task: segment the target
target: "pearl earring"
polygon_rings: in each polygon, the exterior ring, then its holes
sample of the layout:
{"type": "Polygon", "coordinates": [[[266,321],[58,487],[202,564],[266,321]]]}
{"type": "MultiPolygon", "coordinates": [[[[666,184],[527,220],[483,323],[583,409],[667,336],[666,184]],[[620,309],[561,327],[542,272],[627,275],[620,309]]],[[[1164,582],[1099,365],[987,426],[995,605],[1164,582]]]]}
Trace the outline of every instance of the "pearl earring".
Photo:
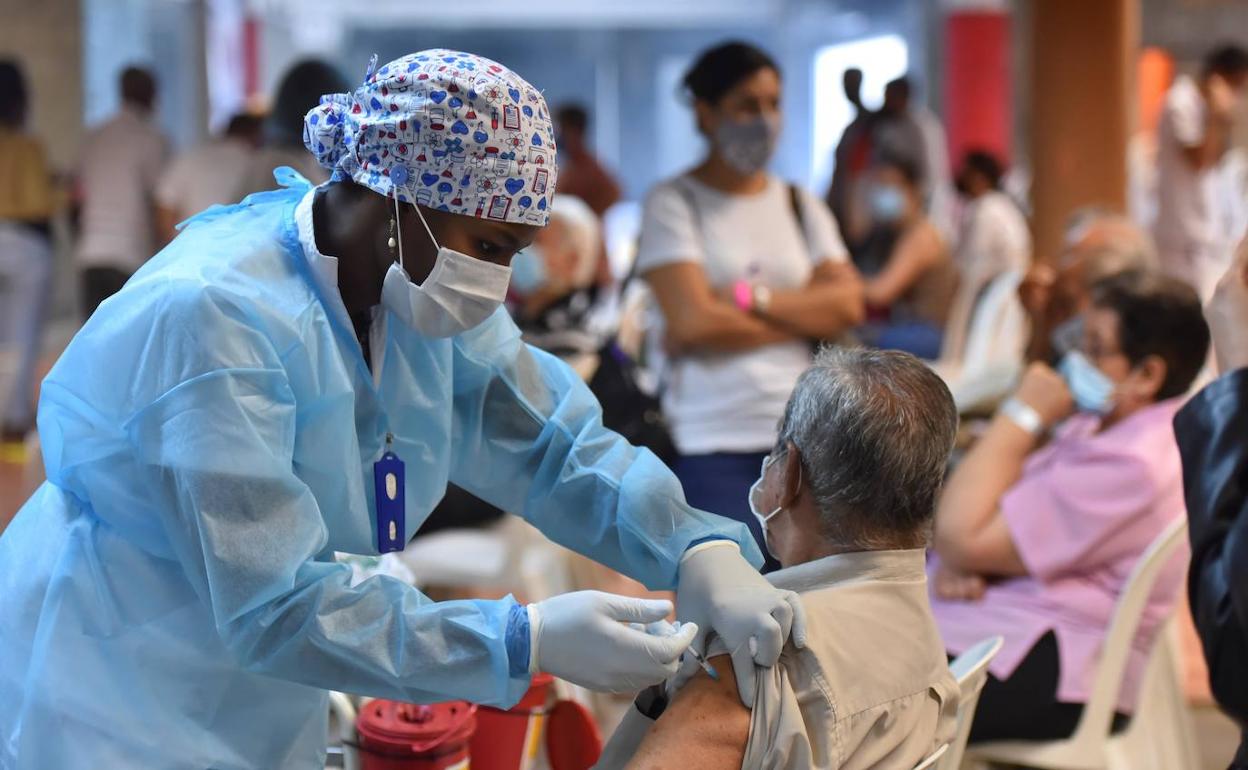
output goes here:
{"type": "Polygon", "coordinates": [[[397,240],[395,235],[396,227],[396,221],[393,217],[390,222],[390,235],[388,241],[388,246],[392,251],[396,249],[397,245],[397,240]]]}

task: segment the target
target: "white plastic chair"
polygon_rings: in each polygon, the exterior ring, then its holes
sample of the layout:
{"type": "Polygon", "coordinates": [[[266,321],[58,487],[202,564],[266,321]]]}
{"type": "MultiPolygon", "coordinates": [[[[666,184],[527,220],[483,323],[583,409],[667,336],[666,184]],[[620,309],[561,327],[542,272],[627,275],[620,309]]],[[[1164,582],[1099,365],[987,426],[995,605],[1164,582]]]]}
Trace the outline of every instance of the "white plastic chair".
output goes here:
{"type": "Polygon", "coordinates": [[[1002,273],[990,281],[974,305],[961,354],[958,359],[944,358],[933,363],[932,368],[945,380],[961,413],[993,404],[1008,395],[1021,371],[1029,326],[1026,314],[1016,293],[1024,274],[1018,270],[1010,270],[1002,273]]]}
{"type": "Polygon", "coordinates": [[[329,698],[330,713],[335,716],[339,729],[339,738],[342,749],[342,767],[346,770],[359,770],[360,765],[357,750],[354,745],[356,741],[356,731],[355,727],[357,711],[349,696],[343,693],[335,691],[329,691],[329,698]]]}
{"type": "Polygon", "coordinates": [[[999,762],[1052,770],[1197,770],[1196,749],[1190,718],[1177,676],[1170,624],[1162,627],[1153,646],[1140,690],[1137,709],[1127,730],[1117,735],[1111,735],[1112,718],[1124,677],[1128,655],[1148,599],[1161,572],[1185,538],[1187,522],[1179,518],[1158,536],[1138,561],[1118,601],[1095,674],[1090,696],[1074,733],[1067,739],[1051,741],[1007,741],[969,746],[966,757],[975,762],[999,762]]]}
{"type": "Polygon", "coordinates": [[[946,755],[949,749],[949,744],[944,744],[935,751],[914,768],[914,770],[934,770],[937,766],[937,762],[946,755]]]}
{"type": "Polygon", "coordinates": [[[980,642],[958,656],[949,667],[959,685],[960,697],[957,712],[957,729],[948,751],[940,763],[939,770],[956,770],[960,767],[980,696],[988,676],[988,667],[1002,648],[1004,641],[1001,636],[994,636],[980,642]]]}

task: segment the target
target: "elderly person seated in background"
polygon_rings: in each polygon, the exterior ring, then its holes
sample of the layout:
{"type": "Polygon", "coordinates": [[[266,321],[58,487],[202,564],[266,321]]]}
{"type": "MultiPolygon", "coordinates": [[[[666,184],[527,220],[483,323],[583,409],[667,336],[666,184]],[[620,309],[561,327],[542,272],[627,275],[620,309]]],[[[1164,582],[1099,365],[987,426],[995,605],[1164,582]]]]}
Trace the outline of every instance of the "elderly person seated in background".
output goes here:
{"type": "MultiPolygon", "coordinates": [[[[992,663],[971,733],[971,742],[1005,739],[1054,740],[1072,735],[1082,713],[1115,604],[1134,565],[1157,536],[1184,511],[1180,458],[1170,423],[1206,357],[1210,336],[1194,289],[1157,273],[1133,272],[1105,280],[1094,287],[1089,308],[1082,313],[1082,344],[1063,358],[1060,375],[1044,363],[1034,363],[989,428],[951,476],[936,512],[933,609],[950,654],[958,654],[986,636],[1002,634],[1006,645],[992,663]]],[[[1124,685],[1117,704],[1117,726],[1132,712],[1153,636],[1171,612],[1183,583],[1183,564],[1175,560],[1158,579],[1129,654],[1124,685]]]]}
{"type": "Polygon", "coordinates": [[[1029,269],[1017,291],[1030,328],[1029,337],[1023,344],[1025,353],[1012,365],[992,367],[976,376],[953,378],[950,369],[938,366],[938,370],[946,377],[960,412],[964,414],[989,414],[1011,393],[1029,362],[1041,361],[1054,366],[1063,354],[1079,344],[1081,336],[1081,313],[1088,306],[1091,287],[1101,280],[1130,271],[1158,269],[1159,262],[1150,235],[1125,217],[1096,209],[1085,209],[1072,214],[1066,230],[1065,246],[1054,265],[1038,261],[1029,269]]]}
{"type": "Polygon", "coordinates": [[[958,284],[958,272],[950,248],[940,230],[924,210],[921,173],[914,160],[898,156],[884,156],[872,173],[869,200],[874,227],[865,250],[867,256],[863,259],[864,295],[871,321],[860,331],[863,340],[876,347],[901,350],[932,360],[939,358],[944,329],[958,284]]]}
{"type": "Polygon", "coordinates": [[[931,519],[958,421],[947,388],[922,362],[905,353],[859,349],[825,350],[799,379],[785,410],[778,440],[750,494],[751,506],[763,524],[768,548],[784,567],[767,579],[800,592],[808,620],[805,648],[786,647],[776,668],[760,670],[752,708],[746,709],[736,694],[731,660],[714,641],[707,650],[719,680],[699,672],[682,687],[662,685],[642,693],[603,755],[599,768],[813,768],[911,768],[953,735],[958,695],[929,606],[924,569],[931,519]]]}
{"type": "Polygon", "coordinates": [[[538,233],[532,244],[513,258],[509,308],[526,342],[561,358],[575,367],[581,357],[595,353],[603,342],[601,333],[588,321],[597,301],[597,288],[594,283],[598,262],[603,250],[601,230],[597,217],[584,201],[573,196],[559,195],[553,199],[549,225],[538,233]]]}
{"type": "Polygon", "coordinates": [[[1159,269],[1160,262],[1151,236],[1125,216],[1093,208],[1079,210],[1071,216],[1066,229],[1065,248],[1054,266],[1039,261],[1029,271],[1018,293],[1031,321],[1032,330],[1026,353],[1026,361],[1042,361],[1053,364],[1079,340],[1078,318],[1089,302],[1090,288],[1101,280],[1130,271],[1159,269]]]}

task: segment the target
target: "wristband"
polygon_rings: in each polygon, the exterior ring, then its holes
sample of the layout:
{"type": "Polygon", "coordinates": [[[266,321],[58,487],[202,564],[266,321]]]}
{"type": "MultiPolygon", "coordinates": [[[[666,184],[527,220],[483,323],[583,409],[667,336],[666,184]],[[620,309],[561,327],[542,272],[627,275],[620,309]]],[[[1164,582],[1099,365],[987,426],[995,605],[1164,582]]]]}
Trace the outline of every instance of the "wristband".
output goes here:
{"type": "Polygon", "coordinates": [[[1046,427],[1040,414],[1032,407],[1017,398],[1011,397],[1004,402],[1000,408],[999,413],[1004,416],[1033,437],[1038,437],[1044,434],[1046,427]]]}
{"type": "Polygon", "coordinates": [[[742,280],[733,283],[733,298],[736,305],[741,311],[748,313],[753,309],[754,303],[754,293],[751,284],[747,281],[742,280]]]}

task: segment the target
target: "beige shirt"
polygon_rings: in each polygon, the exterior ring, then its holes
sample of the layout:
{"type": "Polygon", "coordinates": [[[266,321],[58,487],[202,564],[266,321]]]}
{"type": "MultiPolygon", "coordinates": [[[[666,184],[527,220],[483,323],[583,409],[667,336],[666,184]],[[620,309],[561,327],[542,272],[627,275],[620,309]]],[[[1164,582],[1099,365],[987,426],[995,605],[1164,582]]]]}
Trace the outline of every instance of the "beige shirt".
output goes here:
{"type": "MultiPolygon", "coordinates": [[[[808,620],[808,643],[802,651],[787,646],[777,667],[757,669],[758,687],[751,714],[749,738],[742,767],[751,770],[866,770],[909,770],[953,737],[959,689],[947,666],[944,646],[931,613],[926,586],[924,550],[914,550],[841,554],[786,569],[767,576],[774,585],[801,593],[808,620]]],[[[602,770],[624,767],[653,723],[632,708],[608,745],[598,766],[602,770]]]]}

